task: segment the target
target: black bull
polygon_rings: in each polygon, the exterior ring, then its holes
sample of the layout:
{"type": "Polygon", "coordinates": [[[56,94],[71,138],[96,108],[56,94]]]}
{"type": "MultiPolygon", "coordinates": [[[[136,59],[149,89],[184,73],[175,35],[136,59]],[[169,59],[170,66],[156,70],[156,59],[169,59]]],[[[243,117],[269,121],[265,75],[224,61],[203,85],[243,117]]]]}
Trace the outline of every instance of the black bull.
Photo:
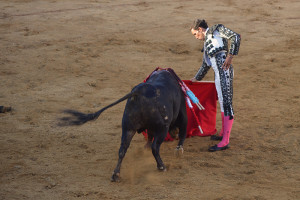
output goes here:
{"type": "Polygon", "coordinates": [[[98,118],[101,113],[108,108],[113,106],[127,99],[127,103],[124,112],[122,122],[122,137],[119,152],[119,157],[118,162],[111,179],[113,181],[119,181],[121,164],[132,139],[136,132],[140,133],[147,130],[148,136],[148,142],[151,146],[153,155],[157,163],[158,170],[164,171],[166,168],[159,154],[160,146],[169,132],[174,131],[177,127],[179,130],[179,140],[177,149],[182,148],[186,135],[187,120],[185,96],[173,74],[165,70],[154,72],[145,83],[142,83],[134,87],[131,92],[115,102],[92,114],[86,114],[71,110],[67,110],[66,112],[74,116],[61,118],[65,123],[75,125],[80,125],[88,121],[98,118]]]}

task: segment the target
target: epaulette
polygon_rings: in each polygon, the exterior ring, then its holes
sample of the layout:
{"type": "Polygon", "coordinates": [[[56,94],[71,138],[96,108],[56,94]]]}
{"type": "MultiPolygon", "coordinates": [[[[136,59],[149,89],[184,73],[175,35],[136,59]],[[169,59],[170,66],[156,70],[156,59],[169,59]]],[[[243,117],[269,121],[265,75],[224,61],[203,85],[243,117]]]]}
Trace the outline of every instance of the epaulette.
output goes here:
{"type": "Polygon", "coordinates": [[[215,38],[213,36],[213,32],[219,28],[219,27],[224,25],[221,24],[217,24],[215,25],[210,28],[209,29],[207,33],[208,34],[212,34],[212,38],[215,38]]]}

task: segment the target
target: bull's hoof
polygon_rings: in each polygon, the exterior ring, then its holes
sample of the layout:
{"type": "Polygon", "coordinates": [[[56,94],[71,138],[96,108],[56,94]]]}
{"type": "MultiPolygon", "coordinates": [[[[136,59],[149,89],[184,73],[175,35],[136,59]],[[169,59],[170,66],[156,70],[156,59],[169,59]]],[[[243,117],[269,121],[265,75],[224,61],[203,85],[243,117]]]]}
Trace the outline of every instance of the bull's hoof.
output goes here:
{"type": "Polygon", "coordinates": [[[113,173],[112,177],[111,178],[111,182],[120,182],[120,173],[113,173]]]}
{"type": "Polygon", "coordinates": [[[174,151],[176,157],[181,157],[179,156],[183,155],[184,150],[182,145],[179,145],[181,146],[177,146],[175,149],[175,153],[174,151]]]}
{"type": "Polygon", "coordinates": [[[158,165],[157,169],[162,172],[168,171],[167,170],[165,166],[161,166],[159,167],[158,165]]]}

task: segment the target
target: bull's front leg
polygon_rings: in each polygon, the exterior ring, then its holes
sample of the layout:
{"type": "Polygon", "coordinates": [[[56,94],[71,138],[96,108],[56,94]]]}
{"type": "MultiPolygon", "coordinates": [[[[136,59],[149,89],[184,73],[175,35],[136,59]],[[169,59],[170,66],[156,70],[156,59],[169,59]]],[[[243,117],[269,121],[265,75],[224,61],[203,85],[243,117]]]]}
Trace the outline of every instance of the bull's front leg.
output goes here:
{"type": "Polygon", "coordinates": [[[184,141],[186,137],[187,125],[187,118],[186,114],[181,112],[179,116],[178,126],[179,130],[179,141],[177,146],[175,150],[176,157],[177,156],[179,156],[179,153],[180,151],[182,155],[184,151],[183,146],[184,141]]]}
{"type": "Polygon", "coordinates": [[[123,129],[122,133],[122,137],[121,144],[119,151],[119,157],[117,165],[115,169],[111,178],[111,181],[114,182],[119,182],[120,180],[120,170],[122,161],[125,156],[126,153],[132,139],[135,133],[135,131],[130,131],[126,130],[125,132],[123,129]]]}

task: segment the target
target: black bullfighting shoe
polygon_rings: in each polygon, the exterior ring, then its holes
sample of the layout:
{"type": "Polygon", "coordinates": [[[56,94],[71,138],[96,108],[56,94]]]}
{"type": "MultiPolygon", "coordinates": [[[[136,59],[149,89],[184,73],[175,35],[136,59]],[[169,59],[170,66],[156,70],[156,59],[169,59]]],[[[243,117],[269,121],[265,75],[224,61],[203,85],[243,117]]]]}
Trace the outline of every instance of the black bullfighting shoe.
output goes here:
{"type": "Polygon", "coordinates": [[[211,140],[217,140],[221,141],[223,138],[223,136],[212,135],[210,139],[211,140]]]}
{"type": "Polygon", "coordinates": [[[219,147],[216,145],[209,148],[208,150],[211,152],[219,151],[228,149],[229,148],[229,144],[223,147],[219,147]]]}

